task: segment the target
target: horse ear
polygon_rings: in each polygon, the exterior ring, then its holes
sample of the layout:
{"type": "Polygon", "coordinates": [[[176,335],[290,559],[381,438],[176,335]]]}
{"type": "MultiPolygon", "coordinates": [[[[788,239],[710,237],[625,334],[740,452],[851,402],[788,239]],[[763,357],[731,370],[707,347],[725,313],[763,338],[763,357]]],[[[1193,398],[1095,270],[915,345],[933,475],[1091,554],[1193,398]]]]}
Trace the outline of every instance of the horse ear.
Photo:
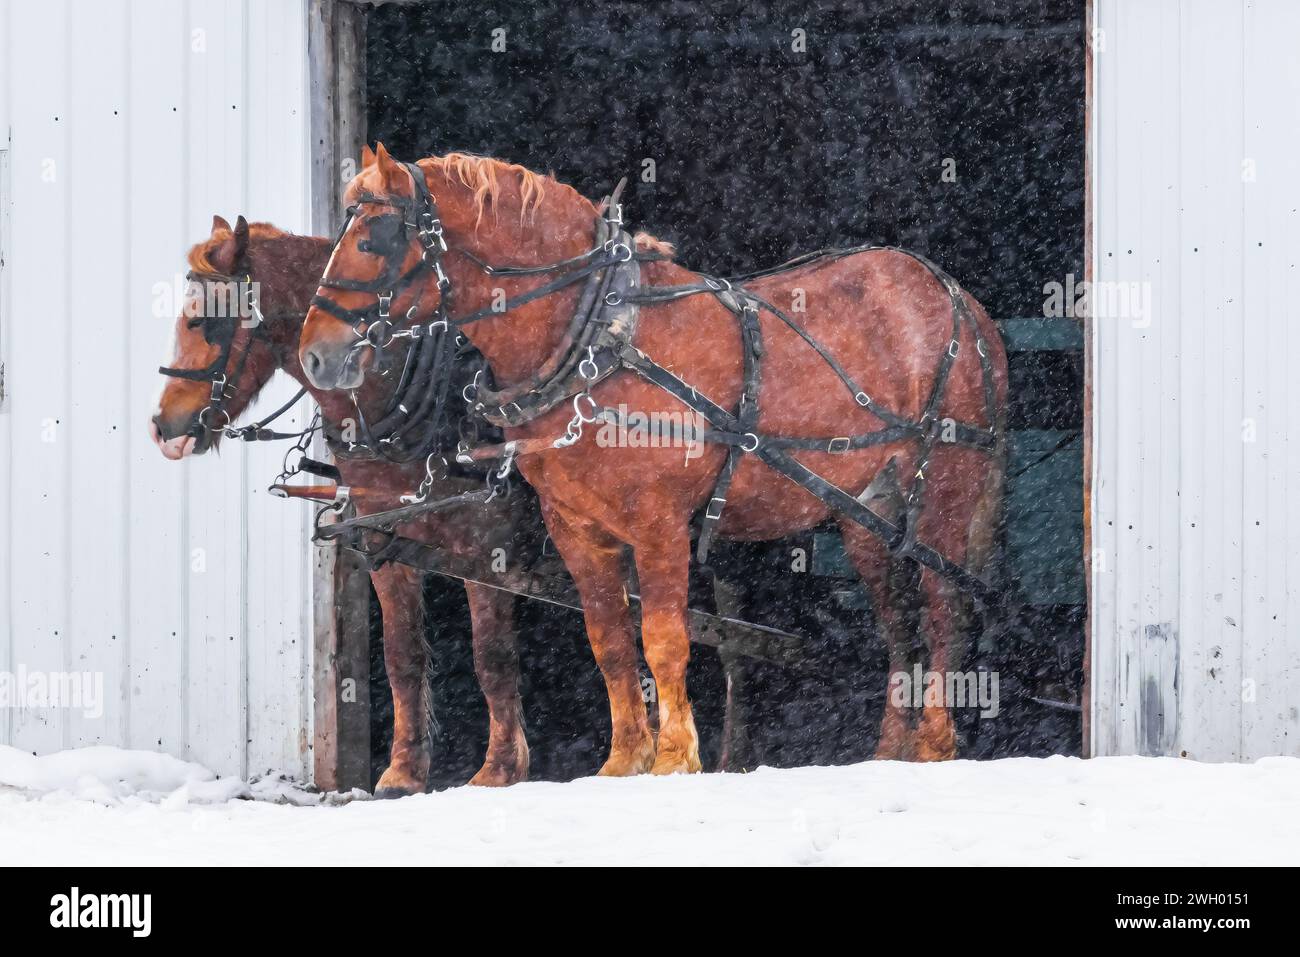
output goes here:
{"type": "Polygon", "coordinates": [[[363,170],[376,162],[376,154],[368,144],[363,144],[361,155],[361,166],[363,170]]]}
{"type": "Polygon", "coordinates": [[[389,191],[397,187],[405,181],[402,168],[391,157],[382,143],[378,143],[376,149],[376,167],[380,176],[381,186],[385,191],[389,191]]]}
{"type": "Polygon", "coordinates": [[[227,233],[231,232],[231,227],[228,222],[221,215],[214,215],[212,223],[212,235],[215,236],[219,233],[227,233]]]}
{"type": "Polygon", "coordinates": [[[234,259],[237,262],[247,251],[249,239],[249,224],[244,216],[240,215],[237,219],[233,232],[233,236],[235,244],[234,249],[235,254],[234,259]]]}

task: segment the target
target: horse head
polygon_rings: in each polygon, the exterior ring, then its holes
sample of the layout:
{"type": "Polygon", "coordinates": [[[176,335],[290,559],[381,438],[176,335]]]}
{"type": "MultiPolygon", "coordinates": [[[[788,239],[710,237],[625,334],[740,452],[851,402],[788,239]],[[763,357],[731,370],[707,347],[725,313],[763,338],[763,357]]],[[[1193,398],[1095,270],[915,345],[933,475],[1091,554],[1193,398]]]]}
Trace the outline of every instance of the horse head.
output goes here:
{"type": "Polygon", "coordinates": [[[221,216],[214,216],[210,237],[189,250],[186,294],[175,323],[172,365],[159,368],[168,377],[148,429],[165,457],[176,460],[216,447],[225,431],[254,400],[276,370],[292,360],[306,303],[319,273],[319,254],[313,264],[310,247],[288,249],[290,242],[324,245],[324,241],[292,236],[264,222],[250,225],[241,215],[233,228],[221,216]]]}
{"type": "Polygon", "coordinates": [[[532,312],[537,318],[553,310],[554,299],[511,310],[510,328],[501,325],[506,308],[494,308],[516,291],[538,286],[550,278],[529,269],[587,249],[596,207],[569,188],[515,164],[461,153],[423,159],[419,164],[398,162],[380,144],[375,151],[364,150],[361,171],[344,191],[348,214],[303,327],[299,358],[307,378],[320,389],[355,390],[393,342],[462,329],[476,345],[492,344],[494,329],[499,339],[517,342],[532,312]]]}

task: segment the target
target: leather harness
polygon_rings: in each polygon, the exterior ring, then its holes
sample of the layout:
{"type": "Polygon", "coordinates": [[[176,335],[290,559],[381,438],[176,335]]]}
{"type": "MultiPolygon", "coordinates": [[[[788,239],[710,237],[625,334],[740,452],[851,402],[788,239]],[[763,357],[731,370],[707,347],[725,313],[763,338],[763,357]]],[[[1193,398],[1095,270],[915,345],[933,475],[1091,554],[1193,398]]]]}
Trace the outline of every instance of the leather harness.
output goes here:
{"type": "MultiPolygon", "coordinates": [[[[501,390],[490,387],[485,367],[463,391],[470,413],[496,426],[517,428],[572,399],[574,414],[564,435],[551,439],[537,437],[475,447],[462,440],[455,458],[463,464],[504,459],[499,476],[507,474],[515,457],[575,444],[585,425],[618,413],[597,407],[590,388],[624,368],[671,394],[709,423],[701,438],[728,446],[727,457],[703,516],[696,554],[704,562],[740,459],[751,454],[837,511],[882,538],[896,557],[907,557],[953,581],[982,603],[996,600],[1000,591],[916,538],[928,463],[939,442],[958,444],[996,454],[1001,448],[992,365],[987,345],[957,282],[927,258],[895,247],[872,245],[817,251],[772,268],[731,279],[702,276],[699,283],[657,287],[641,285],[640,262],[670,258],[638,249],[623,227],[619,199],[625,180],[603,205],[608,215],[596,217],[593,247],[577,256],[541,266],[494,266],[461,251],[490,276],[556,275],[552,280],[503,302],[460,316],[451,315],[453,289],[441,262],[447,248],[434,199],[418,165],[403,164],[413,180],[414,198],[363,195],[358,202],[395,209],[395,218],[372,217],[367,251],[384,255],[386,267],[376,280],[322,279],[322,287],[375,293],[376,303],[351,311],[318,294],[312,303],[353,326],[358,338],[353,350],[369,347],[381,352],[399,338],[411,338],[417,348],[432,338],[444,343],[452,330],[494,316],[585,281],[572,318],[558,346],[532,377],[501,390]],[[947,291],[952,304],[952,334],[938,358],[931,392],[919,420],[909,419],[876,402],[828,351],[786,312],[744,287],[742,283],[817,261],[886,249],[902,253],[919,261],[947,291]],[[776,436],[758,431],[764,345],[758,316],[765,309],[792,330],[829,365],[859,406],[875,415],[884,426],[865,433],[822,437],[776,436]],[[736,317],[742,335],[744,364],[742,394],[735,411],[722,408],[633,345],[640,308],[696,295],[712,295],[736,317]],[[791,456],[796,450],[839,454],[908,439],[919,441],[918,464],[906,494],[901,524],[890,521],[791,456]],[[987,427],[939,418],[939,411],[957,354],[963,326],[971,332],[980,361],[987,427]],[[410,327],[395,330],[388,311],[392,300],[426,270],[435,273],[441,297],[432,322],[419,324],[419,297],[406,314],[410,327]],[[421,246],[421,259],[405,273],[401,268],[413,237],[421,246]]],[[[443,367],[417,365],[411,388],[438,389],[423,370],[443,367]]],[[[353,206],[336,243],[341,241],[356,210],[353,206]]]]}

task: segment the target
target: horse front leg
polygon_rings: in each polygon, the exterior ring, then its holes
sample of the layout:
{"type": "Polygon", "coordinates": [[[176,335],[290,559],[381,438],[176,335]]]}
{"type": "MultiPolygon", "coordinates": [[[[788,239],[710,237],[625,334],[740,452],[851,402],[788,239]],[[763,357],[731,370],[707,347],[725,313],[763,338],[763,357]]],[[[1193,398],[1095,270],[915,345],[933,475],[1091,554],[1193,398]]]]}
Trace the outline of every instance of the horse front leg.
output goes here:
{"type": "Polygon", "coordinates": [[[382,610],[384,660],[392,694],[394,714],[390,762],[376,785],[375,795],[382,798],[399,797],[425,791],[430,761],[427,732],[427,702],[425,696],[427,653],[424,633],[423,574],[410,567],[394,563],[370,573],[382,610]]]}
{"type": "Polygon", "coordinates": [[[515,599],[510,593],[466,582],[472,625],[474,663],[477,676],[489,710],[489,740],[483,766],[468,783],[477,786],[507,786],[527,779],[529,765],[529,749],[526,741],[519,690],[519,661],[514,621],[515,599]]]}
{"type": "Polygon", "coordinates": [[[701,771],[698,738],[687,693],[686,677],[690,651],[687,613],[690,542],[688,529],[684,526],[670,530],[659,529],[654,539],[636,547],[636,564],[641,592],[643,649],[654,678],[659,706],[659,732],[655,759],[651,772],[657,774],[701,771]]]}
{"type": "Polygon", "coordinates": [[[598,773],[604,776],[629,776],[647,772],[655,760],[655,750],[640,682],[635,636],[628,603],[623,545],[590,523],[562,513],[542,499],[542,513],[551,538],[575,582],[581,598],[585,625],[596,662],[607,685],[612,731],[610,754],[598,773]]]}

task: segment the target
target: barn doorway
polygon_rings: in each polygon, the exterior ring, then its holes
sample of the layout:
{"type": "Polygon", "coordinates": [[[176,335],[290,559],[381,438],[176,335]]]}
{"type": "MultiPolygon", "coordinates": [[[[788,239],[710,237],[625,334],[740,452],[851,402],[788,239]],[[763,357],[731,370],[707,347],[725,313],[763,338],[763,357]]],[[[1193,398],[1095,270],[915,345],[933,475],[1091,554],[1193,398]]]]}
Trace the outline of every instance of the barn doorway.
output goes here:
{"type": "MultiPolygon", "coordinates": [[[[774,264],[806,250],[868,242],[897,244],[928,255],[963,282],[1001,323],[1011,352],[1012,454],[1004,543],[1017,606],[1010,622],[973,643],[965,667],[998,672],[1001,704],[996,718],[961,717],[964,757],[1080,753],[1084,646],[1082,462],[1083,338],[1074,320],[1044,317],[1044,284],[1084,278],[1085,9],[1077,0],[916,0],[885,3],[833,2],[806,9],[770,2],[655,5],[534,0],[526,4],[488,3],[389,4],[368,10],[353,82],[368,138],[404,159],[457,150],[500,156],[555,175],[590,197],[602,195],[628,174],[625,218],[678,246],[680,261],[705,271],[734,274],[774,264]]],[[[820,530],[769,546],[734,546],[715,552],[717,569],[747,582],[741,601],[747,618],[805,632],[821,665],[802,674],[758,663],[746,672],[749,762],[777,765],[852,762],[871,756],[885,686],[885,659],[864,596],[845,570],[834,531],[820,530]],[[796,548],[809,558],[804,571],[791,567],[796,548]]],[[[542,606],[522,609],[520,634],[534,779],[563,780],[595,771],[608,744],[604,693],[577,615],[542,606]]],[[[436,784],[462,784],[476,769],[486,735],[486,714],[474,680],[463,594],[458,586],[435,580],[430,586],[436,784]]],[[[723,682],[718,656],[700,649],[693,659],[692,682],[706,768],[721,751],[723,682]]],[[[377,644],[372,655],[371,747],[376,769],[386,761],[386,685],[377,644]]]]}

